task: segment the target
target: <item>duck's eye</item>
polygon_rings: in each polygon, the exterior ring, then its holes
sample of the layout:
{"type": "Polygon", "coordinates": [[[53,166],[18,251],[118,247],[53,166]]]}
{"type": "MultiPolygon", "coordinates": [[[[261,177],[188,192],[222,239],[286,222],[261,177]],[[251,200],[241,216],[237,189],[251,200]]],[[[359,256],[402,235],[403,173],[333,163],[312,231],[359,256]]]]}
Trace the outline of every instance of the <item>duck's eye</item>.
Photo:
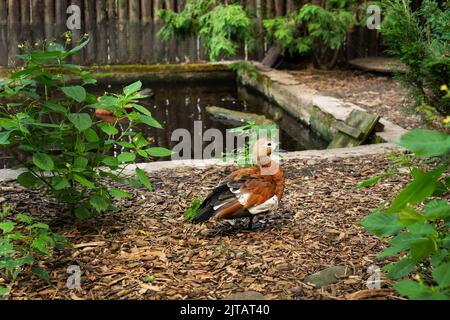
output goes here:
{"type": "Polygon", "coordinates": [[[270,143],[266,144],[270,147],[272,146],[272,143],[270,143]]]}

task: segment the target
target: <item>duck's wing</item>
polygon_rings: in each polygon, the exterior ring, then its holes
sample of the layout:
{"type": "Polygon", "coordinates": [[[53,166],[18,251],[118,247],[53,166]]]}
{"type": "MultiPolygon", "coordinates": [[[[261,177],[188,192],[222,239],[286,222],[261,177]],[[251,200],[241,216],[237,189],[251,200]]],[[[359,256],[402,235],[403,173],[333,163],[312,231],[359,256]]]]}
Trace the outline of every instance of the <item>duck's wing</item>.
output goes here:
{"type": "Polygon", "coordinates": [[[253,168],[239,169],[232,173],[211,192],[199,208],[198,216],[193,220],[195,224],[207,220],[214,216],[221,218],[228,219],[240,216],[244,210],[248,210],[251,214],[255,214],[271,210],[278,205],[278,199],[275,195],[276,186],[269,176],[261,176],[259,168],[253,168]]]}

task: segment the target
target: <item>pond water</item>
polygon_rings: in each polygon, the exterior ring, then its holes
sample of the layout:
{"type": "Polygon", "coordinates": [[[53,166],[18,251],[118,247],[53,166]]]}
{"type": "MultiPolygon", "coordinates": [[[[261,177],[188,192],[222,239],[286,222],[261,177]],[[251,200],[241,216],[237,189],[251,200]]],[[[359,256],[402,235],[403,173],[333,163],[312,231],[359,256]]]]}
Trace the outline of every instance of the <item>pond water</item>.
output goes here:
{"type": "MultiPolygon", "coordinates": [[[[226,122],[213,117],[206,111],[206,107],[213,106],[244,112],[255,113],[263,115],[272,120],[276,119],[280,130],[280,148],[285,151],[295,151],[311,149],[325,149],[328,143],[321,139],[308,128],[278,107],[274,105],[261,96],[242,87],[238,87],[234,80],[222,80],[220,81],[196,82],[144,83],[143,89],[151,89],[154,94],[153,96],[139,101],[140,104],[148,108],[154,117],[163,125],[164,129],[157,129],[146,126],[142,128],[145,135],[153,145],[171,149],[180,142],[171,140],[173,131],[177,129],[187,129],[194,138],[194,121],[201,121],[203,132],[211,128],[220,130],[224,138],[224,146],[226,130],[244,124],[226,122]]],[[[97,94],[120,92],[125,85],[114,84],[110,85],[103,84],[89,90],[97,94]]],[[[4,152],[0,150],[0,168],[7,168],[17,163],[14,159],[1,159],[4,152]]],[[[211,142],[204,142],[202,146],[206,147],[211,142]]]]}
{"type": "MultiPolygon", "coordinates": [[[[179,142],[170,140],[175,129],[187,129],[194,138],[194,125],[195,121],[201,121],[203,133],[212,128],[220,130],[224,138],[224,146],[226,130],[246,124],[215,118],[206,111],[207,106],[214,106],[247,113],[254,113],[265,116],[269,119],[275,120],[280,130],[280,148],[285,151],[296,151],[314,149],[325,149],[328,143],[320,138],[306,126],[292,117],[282,109],[276,106],[261,96],[243,87],[237,86],[236,82],[223,80],[219,82],[214,80],[207,82],[180,82],[162,84],[148,83],[143,85],[143,89],[151,89],[154,95],[150,98],[138,101],[152,112],[153,116],[163,125],[164,129],[158,129],[143,127],[146,136],[153,138],[156,145],[172,149],[179,142]]],[[[100,94],[104,92],[120,92],[123,86],[115,84],[107,86],[103,85],[96,92],[100,94]]],[[[202,146],[206,147],[210,142],[204,142],[202,146]]]]}

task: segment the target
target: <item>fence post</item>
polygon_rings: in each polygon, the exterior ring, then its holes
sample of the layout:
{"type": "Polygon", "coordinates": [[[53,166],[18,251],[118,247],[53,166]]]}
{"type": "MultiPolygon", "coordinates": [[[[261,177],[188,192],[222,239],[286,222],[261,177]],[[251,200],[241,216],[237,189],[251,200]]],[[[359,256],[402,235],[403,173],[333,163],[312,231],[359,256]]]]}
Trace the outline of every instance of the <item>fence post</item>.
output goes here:
{"type": "Polygon", "coordinates": [[[7,5],[7,0],[0,0],[0,66],[7,66],[8,64],[8,46],[7,17],[8,19],[7,10],[8,10],[7,5]]]}

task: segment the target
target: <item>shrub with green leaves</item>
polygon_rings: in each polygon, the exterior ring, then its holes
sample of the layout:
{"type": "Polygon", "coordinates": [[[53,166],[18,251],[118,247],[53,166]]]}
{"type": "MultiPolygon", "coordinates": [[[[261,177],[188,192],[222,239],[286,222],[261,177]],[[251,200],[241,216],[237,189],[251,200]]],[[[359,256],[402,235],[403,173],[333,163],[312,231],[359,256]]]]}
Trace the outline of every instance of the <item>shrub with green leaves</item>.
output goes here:
{"type": "Polygon", "coordinates": [[[341,48],[351,27],[357,22],[354,16],[354,11],[358,1],[336,0],[328,0],[323,7],[315,4],[306,4],[302,6],[298,13],[292,13],[287,16],[264,20],[264,26],[268,32],[268,38],[275,41],[283,52],[291,54],[299,53],[303,55],[312,54],[317,66],[324,69],[332,68],[336,64],[340,48],[341,48]]]}
{"type": "MultiPolygon", "coordinates": [[[[394,166],[407,166],[410,171],[412,180],[387,207],[385,202],[371,214],[362,220],[361,224],[370,232],[379,237],[392,237],[389,241],[390,247],[378,255],[379,259],[391,258],[397,261],[387,264],[384,268],[389,278],[397,280],[414,275],[411,279],[406,279],[396,282],[393,286],[399,293],[412,299],[450,299],[450,206],[448,199],[450,184],[450,178],[448,174],[450,154],[450,135],[444,132],[416,129],[406,134],[401,138],[400,145],[414,153],[415,157],[410,156],[395,158],[394,166]],[[420,166],[413,165],[421,159],[420,166]]],[[[368,187],[389,176],[399,173],[398,169],[370,179],[361,183],[358,188],[368,187]]]]}
{"type": "MultiPolygon", "coordinates": [[[[49,275],[45,268],[42,267],[40,263],[49,257],[51,257],[54,250],[62,250],[67,246],[67,242],[63,236],[53,233],[47,224],[38,222],[28,215],[18,214],[11,217],[9,208],[5,206],[0,214],[0,276],[10,283],[14,282],[20,273],[25,272],[31,272],[48,283],[50,283],[49,275]]],[[[0,298],[9,292],[7,288],[0,286],[0,298]]]]}
{"type": "Polygon", "coordinates": [[[407,67],[406,73],[397,75],[420,105],[426,104],[438,109],[441,113],[448,114],[450,106],[450,101],[444,98],[444,93],[439,90],[440,86],[450,83],[450,4],[445,1],[441,4],[433,0],[424,0],[416,11],[411,10],[411,0],[390,0],[379,2],[383,9],[384,19],[381,28],[383,39],[389,48],[388,53],[400,59],[407,67]]]}
{"type": "Polygon", "coordinates": [[[165,9],[159,10],[157,14],[162,20],[164,24],[158,34],[162,39],[167,40],[174,37],[183,38],[194,35],[200,37],[204,42],[204,46],[209,54],[210,60],[215,61],[222,57],[227,57],[234,56],[239,48],[246,46],[251,47],[254,42],[253,32],[254,26],[253,20],[249,18],[246,12],[241,5],[235,4],[223,4],[217,0],[188,0],[183,11],[178,13],[165,9]]]}
{"type": "Polygon", "coordinates": [[[78,218],[87,218],[111,209],[114,198],[125,198],[131,196],[126,191],[110,186],[128,183],[136,187],[144,186],[151,191],[151,183],[140,168],[135,169],[136,178],[130,178],[124,175],[124,170],[136,162],[137,156],[146,159],[171,155],[170,150],[151,146],[138,127],[143,125],[159,128],[163,128],[147,109],[138,103],[139,99],[146,98],[140,92],[143,83],[137,82],[125,87],[121,94],[108,94],[98,97],[90,93],[86,87],[95,85],[96,81],[90,72],[77,65],[67,63],[66,59],[74,55],[86,46],[89,40],[84,40],[72,49],[67,49],[58,43],[50,43],[43,49],[19,56],[24,61],[25,66],[10,76],[10,81],[0,88],[0,101],[5,100],[6,104],[0,104],[0,147],[15,159],[20,159],[17,152],[28,154],[27,160],[22,162],[19,167],[26,170],[18,178],[18,182],[25,187],[31,188],[44,186],[52,196],[66,203],[72,214],[78,218]],[[114,121],[106,122],[96,119],[93,114],[95,109],[102,109],[112,112],[114,121]]]}

